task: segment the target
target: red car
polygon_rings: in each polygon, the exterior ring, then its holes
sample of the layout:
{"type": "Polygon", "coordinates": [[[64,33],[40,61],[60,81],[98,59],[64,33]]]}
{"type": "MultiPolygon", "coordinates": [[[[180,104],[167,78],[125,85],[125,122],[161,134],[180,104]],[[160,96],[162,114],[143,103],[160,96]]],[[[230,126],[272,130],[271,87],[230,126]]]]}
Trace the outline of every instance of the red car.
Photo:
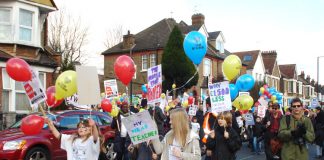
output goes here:
{"type": "MultiPolygon", "coordinates": [[[[21,121],[19,121],[7,129],[0,132],[0,160],[62,160],[66,159],[66,152],[60,148],[60,141],[55,138],[48,128],[47,124],[45,124],[42,130],[39,134],[31,136],[24,135],[20,130],[21,121]]],[[[112,149],[112,142],[115,135],[115,131],[110,127],[112,120],[110,116],[105,113],[101,112],[89,111],[61,111],[59,112],[51,113],[47,113],[48,118],[52,120],[55,124],[60,132],[66,134],[71,134],[77,132],[76,126],[81,120],[86,119],[90,117],[99,125],[101,133],[105,138],[105,145],[108,151],[104,158],[107,159],[107,156],[114,156],[112,149]]]]}

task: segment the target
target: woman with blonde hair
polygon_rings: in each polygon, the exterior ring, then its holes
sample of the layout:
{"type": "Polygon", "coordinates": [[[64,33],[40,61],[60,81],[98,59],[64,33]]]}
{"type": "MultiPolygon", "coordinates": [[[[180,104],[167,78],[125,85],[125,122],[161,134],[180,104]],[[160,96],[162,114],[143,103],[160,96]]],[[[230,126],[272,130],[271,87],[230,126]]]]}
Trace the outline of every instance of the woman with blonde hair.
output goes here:
{"type": "Polygon", "coordinates": [[[234,129],[232,127],[232,115],[231,113],[226,111],[227,112],[220,113],[217,118],[218,125],[215,127],[214,131],[211,132],[207,140],[206,146],[209,148],[214,148],[211,159],[214,160],[219,160],[224,159],[229,160],[233,160],[236,158],[235,153],[240,149],[241,145],[241,141],[238,135],[234,129]]]}
{"type": "Polygon", "coordinates": [[[183,108],[177,108],[170,111],[170,118],[171,130],[166,134],[164,139],[161,143],[159,139],[152,140],[153,144],[156,154],[161,154],[161,160],[167,160],[171,159],[174,160],[178,159],[189,160],[201,160],[201,153],[199,143],[199,136],[189,128],[189,120],[188,116],[186,112],[183,108]]]}

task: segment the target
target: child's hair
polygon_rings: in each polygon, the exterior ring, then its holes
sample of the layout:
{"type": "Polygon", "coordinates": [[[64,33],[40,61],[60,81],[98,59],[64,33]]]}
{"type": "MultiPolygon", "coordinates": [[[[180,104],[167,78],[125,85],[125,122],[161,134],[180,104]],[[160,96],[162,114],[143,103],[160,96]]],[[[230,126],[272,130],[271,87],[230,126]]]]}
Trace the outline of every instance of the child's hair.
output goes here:
{"type": "Polygon", "coordinates": [[[194,116],[192,117],[192,121],[196,121],[195,120],[197,121],[197,117],[195,116],[194,116]]]}
{"type": "MultiPolygon", "coordinates": [[[[81,120],[77,125],[77,129],[78,128],[82,125],[84,125],[86,127],[90,127],[89,122],[86,118],[85,120],[81,120]]],[[[81,136],[78,134],[78,131],[77,133],[72,135],[71,137],[72,139],[72,143],[78,138],[81,136]]],[[[81,142],[85,142],[91,135],[91,131],[89,135],[87,135],[86,139],[85,139],[81,142]]]]}
{"type": "Polygon", "coordinates": [[[227,111],[223,112],[218,115],[218,119],[224,119],[229,127],[230,126],[232,125],[232,116],[231,112],[227,111]]]}

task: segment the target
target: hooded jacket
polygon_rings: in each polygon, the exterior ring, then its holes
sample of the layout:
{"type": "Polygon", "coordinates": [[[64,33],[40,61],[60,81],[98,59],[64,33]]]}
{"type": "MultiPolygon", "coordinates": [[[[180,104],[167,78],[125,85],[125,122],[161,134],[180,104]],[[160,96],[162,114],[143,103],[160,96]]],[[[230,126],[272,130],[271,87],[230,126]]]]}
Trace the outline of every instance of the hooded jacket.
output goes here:
{"type": "MultiPolygon", "coordinates": [[[[180,150],[182,150],[181,155],[181,159],[184,160],[201,160],[201,153],[199,143],[199,137],[197,134],[190,130],[189,134],[187,136],[185,146],[180,150]]],[[[157,154],[161,154],[162,152],[161,159],[162,160],[168,160],[169,158],[169,154],[170,146],[167,142],[171,137],[172,133],[173,135],[173,129],[166,134],[166,135],[163,141],[161,142],[160,143],[159,139],[152,140],[153,145],[155,150],[157,154]]]]}

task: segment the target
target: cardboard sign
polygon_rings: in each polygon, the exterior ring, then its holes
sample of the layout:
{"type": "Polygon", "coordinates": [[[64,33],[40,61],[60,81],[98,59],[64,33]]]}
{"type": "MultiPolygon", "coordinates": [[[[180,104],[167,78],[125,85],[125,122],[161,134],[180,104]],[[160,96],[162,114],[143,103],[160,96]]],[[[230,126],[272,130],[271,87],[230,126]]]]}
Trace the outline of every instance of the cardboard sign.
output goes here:
{"type": "Polygon", "coordinates": [[[147,78],[148,80],[148,90],[147,94],[148,104],[154,104],[160,102],[160,96],[162,92],[162,72],[161,65],[157,65],[159,66],[156,66],[149,68],[147,72],[148,74],[147,78]]]}
{"type": "Polygon", "coordinates": [[[195,105],[191,105],[189,108],[188,115],[192,116],[196,116],[196,111],[197,113],[198,107],[195,105]]]}
{"type": "Polygon", "coordinates": [[[313,109],[317,107],[318,105],[319,107],[319,103],[317,99],[318,98],[312,98],[311,103],[311,108],[313,109]]]}
{"type": "Polygon", "coordinates": [[[41,103],[45,101],[47,98],[45,92],[41,83],[38,76],[38,72],[33,70],[31,70],[32,74],[32,78],[30,81],[24,82],[22,83],[25,90],[27,96],[30,101],[30,103],[32,106],[36,106],[41,103]]]}
{"type": "Polygon", "coordinates": [[[158,131],[154,121],[152,119],[148,111],[146,109],[145,111],[134,114],[129,116],[122,119],[122,122],[125,126],[132,142],[135,145],[140,143],[145,142],[149,140],[156,139],[158,138],[158,131]]]}
{"type": "Polygon", "coordinates": [[[253,114],[249,113],[248,113],[244,115],[245,117],[246,126],[247,125],[255,125],[253,114]]]}
{"type": "Polygon", "coordinates": [[[92,66],[77,66],[76,69],[77,75],[77,79],[78,93],[79,99],[78,103],[80,104],[87,105],[98,104],[101,102],[100,91],[99,79],[98,77],[97,68],[92,66]]]}
{"type": "Polygon", "coordinates": [[[106,98],[108,98],[117,97],[118,95],[118,89],[116,79],[110,79],[112,80],[108,80],[104,81],[104,85],[106,98]]]}
{"type": "Polygon", "coordinates": [[[81,110],[87,110],[91,109],[92,105],[82,105],[78,103],[79,99],[79,98],[78,94],[75,94],[71,96],[66,98],[65,100],[66,104],[76,109],[81,110]]]}
{"type": "Polygon", "coordinates": [[[208,85],[210,95],[211,105],[211,111],[214,113],[222,112],[231,110],[232,108],[232,104],[230,95],[229,82],[227,81],[223,81],[225,82],[222,82],[211,84],[208,85]]]}
{"type": "Polygon", "coordinates": [[[260,118],[264,118],[266,113],[266,106],[259,105],[257,111],[257,116],[262,117],[260,118]]]}

